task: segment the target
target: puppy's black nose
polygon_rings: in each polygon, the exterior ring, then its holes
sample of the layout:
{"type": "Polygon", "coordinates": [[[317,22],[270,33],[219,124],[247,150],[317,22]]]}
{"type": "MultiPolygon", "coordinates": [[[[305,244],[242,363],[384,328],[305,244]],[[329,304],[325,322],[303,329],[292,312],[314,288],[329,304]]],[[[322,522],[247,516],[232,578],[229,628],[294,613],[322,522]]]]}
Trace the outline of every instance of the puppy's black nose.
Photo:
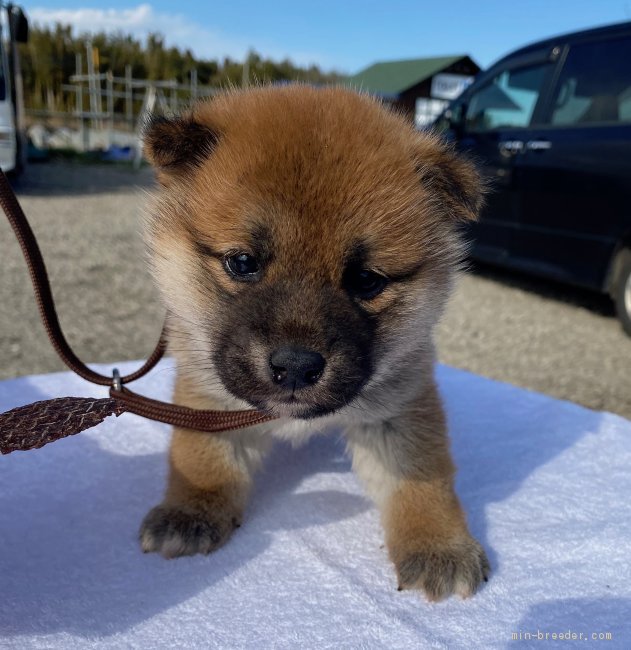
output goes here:
{"type": "Polygon", "coordinates": [[[297,346],[283,346],[272,352],[270,356],[270,365],[273,382],[281,387],[293,390],[313,385],[320,379],[326,363],[322,355],[317,352],[297,346]]]}

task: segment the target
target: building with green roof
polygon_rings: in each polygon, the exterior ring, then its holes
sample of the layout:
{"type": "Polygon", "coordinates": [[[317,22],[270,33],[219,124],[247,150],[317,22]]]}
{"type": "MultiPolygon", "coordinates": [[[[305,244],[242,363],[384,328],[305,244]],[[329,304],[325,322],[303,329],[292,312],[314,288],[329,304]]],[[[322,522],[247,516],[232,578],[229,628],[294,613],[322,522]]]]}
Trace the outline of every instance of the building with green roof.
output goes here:
{"type": "Polygon", "coordinates": [[[470,83],[481,68],[467,55],[448,56],[375,63],[354,75],[347,78],[345,83],[355,89],[379,96],[414,118],[417,126],[421,127],[432,121],[443,109],[450,100],[454,98],[470,83]]]}

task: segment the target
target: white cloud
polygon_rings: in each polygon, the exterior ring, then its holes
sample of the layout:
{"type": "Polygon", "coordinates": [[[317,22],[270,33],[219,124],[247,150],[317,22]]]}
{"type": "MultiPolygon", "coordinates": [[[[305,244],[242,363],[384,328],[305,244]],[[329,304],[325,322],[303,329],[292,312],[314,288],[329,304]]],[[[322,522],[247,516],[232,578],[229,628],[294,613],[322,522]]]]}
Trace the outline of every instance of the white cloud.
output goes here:
{"type": "Polygon", "coordinates": [[[103,31],[110,32],[120,31],[126,34],[130,34],[144,41],[149,33],[156,32],[163,34],[167,45],[191,49],[198,58],[222,59],[226,56],[238,60],[243,60],[249,49],[255,49],[258,53],[276,59],[289,58],[296,63],[303,65],[315,63],[329,67],[333,67],[327,57],[303,52],[288,52],[272,43],[253,44],[243,37],[225,34],[218,30],[200,26],[182,14],[162,12],[156,12],[150,4],[145,3],[129,9],[94,9],[90,8],[62,9],[33,8],[28,10],[29,19],[35,24],[52,26],[57,23],[71,25],[77,34],[103,31]]]}

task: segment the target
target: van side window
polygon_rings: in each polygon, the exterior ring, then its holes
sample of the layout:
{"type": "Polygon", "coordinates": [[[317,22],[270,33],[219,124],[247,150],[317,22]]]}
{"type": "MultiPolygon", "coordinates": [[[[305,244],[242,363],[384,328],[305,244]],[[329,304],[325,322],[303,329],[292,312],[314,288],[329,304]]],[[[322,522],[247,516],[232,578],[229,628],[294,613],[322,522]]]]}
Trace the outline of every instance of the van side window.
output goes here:
{"type": "Polygon", "coordinates": [[[525,127],[529,125],[534,111],[549,64],[544,64],[502,71],[480,90],[470,96],[466,116],[466,130],[476,132],[509,127],[525,127]]]}
{"type": "Polygon", "coordinates": [[[570,49],[555,91],[551,124],[559,126],[626,122],[631,122],[631,38],[627,37],[609,41],[575,45],[570,49]]]}

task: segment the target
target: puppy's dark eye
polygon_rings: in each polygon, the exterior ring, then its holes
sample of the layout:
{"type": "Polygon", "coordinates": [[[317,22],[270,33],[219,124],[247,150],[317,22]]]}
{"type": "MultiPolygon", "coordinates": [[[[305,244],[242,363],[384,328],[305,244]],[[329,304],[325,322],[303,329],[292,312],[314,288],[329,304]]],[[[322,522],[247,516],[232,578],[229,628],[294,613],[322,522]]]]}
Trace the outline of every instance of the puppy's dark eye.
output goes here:
{"type": "Polygon", "coordinates": [[[246,253],[242,252],[230,255],[225,258],[225,266],[227,270],[235,279],[251,281],[258,279],[260,272],[260,267],[259,263],[255,257],[246,253]]]}
{"type": "Polygon", "coordinates": [[[388,283],[388,278],[376,272],[367,269],[355,268],[350,267],[344,274],[344,285],[347,291],[363,300],[369,300],[375,297],[383,291],[388,283]]]}

